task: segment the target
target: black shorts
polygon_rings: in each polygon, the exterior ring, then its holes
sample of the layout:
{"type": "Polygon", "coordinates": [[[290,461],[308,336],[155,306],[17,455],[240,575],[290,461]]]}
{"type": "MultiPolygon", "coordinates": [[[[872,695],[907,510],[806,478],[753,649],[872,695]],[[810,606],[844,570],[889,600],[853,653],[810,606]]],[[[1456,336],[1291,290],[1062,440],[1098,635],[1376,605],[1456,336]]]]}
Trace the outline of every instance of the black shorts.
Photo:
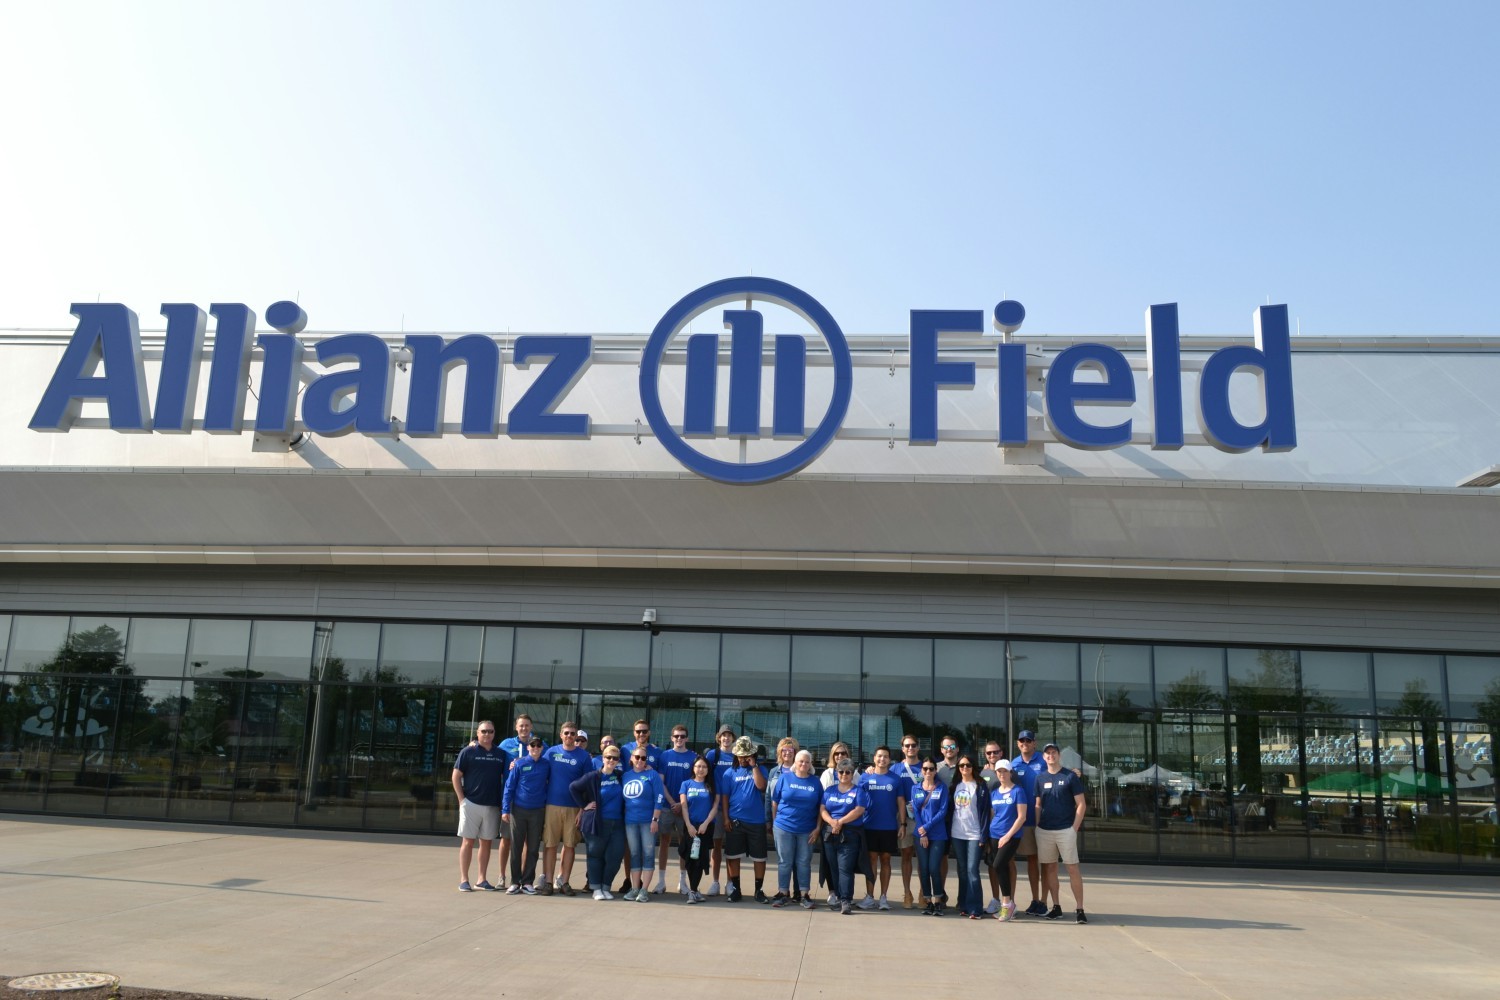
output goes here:
{"type": "Polygon", "coordinates": [[[898,834],[896,830],[873,830],[866,828],[865,833],[865,846],[869,853],[876,854],[899,854],[898,834]]]}
{"type": "Polygon", "coordinates": [[[747,858],[753,862],[764,862],[767,857],[767,838],[766,827],[763,822],[750,823],[732,820],[724,836],[724,858],[729,859],[738,859],[747,858]]]}

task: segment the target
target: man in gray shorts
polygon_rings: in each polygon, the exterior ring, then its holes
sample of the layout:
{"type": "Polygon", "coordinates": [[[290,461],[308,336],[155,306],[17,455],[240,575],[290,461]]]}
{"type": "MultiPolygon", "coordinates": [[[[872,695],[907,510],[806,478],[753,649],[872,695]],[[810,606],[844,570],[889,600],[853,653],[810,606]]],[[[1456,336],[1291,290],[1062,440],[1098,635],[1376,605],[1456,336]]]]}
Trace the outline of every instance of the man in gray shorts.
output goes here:
{"type": "Polygon", "coordinates": [[[461,877],[459,891],[472,892],[476,888],[493,892],[499,888],[488,881],[487,874],[492,842],[499,836],[503,792],[510,757],[496,744],[496,731],[492,721],[484,720],[477,727],[477,743],[463,748],[454,763],[451,778],[459,809],[458,835],[461,839],[459,862],[461,877]],[[475,887],[469,881],[470,864],[476,843],[479,847],[478,865],[480,881],[475,887]]]}

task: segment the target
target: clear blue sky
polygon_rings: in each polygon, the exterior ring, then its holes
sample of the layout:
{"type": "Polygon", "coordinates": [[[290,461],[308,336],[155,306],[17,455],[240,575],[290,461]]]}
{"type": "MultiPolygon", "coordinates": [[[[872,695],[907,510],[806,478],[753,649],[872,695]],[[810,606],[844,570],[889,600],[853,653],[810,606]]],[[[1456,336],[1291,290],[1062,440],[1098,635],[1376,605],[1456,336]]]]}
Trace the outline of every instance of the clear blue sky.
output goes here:
{"type": "Polygon", "coordinates": [[[87,5],[7,2],[0,9],[0,327],[71,327],[71,300],[126,301],[154,328],[161,301],[245,301],[255,309],[297,294],[317,328],[435,330],[645,332],[678,297],[709,280],[750,272],[792,282],[823,301],[848,333],[902,333],[910,308],[988,308],[1003,295],[1027,304],[1026,333],[1139,333],[1148,303],[1179,301],[1185,333],[1247,333],[1253,307],[1286,301],[1305,334],[1500,334],[1495,287],[1500,253],[1500,3],[1104,3],[1074,4],[682,3],[87,5]]]}

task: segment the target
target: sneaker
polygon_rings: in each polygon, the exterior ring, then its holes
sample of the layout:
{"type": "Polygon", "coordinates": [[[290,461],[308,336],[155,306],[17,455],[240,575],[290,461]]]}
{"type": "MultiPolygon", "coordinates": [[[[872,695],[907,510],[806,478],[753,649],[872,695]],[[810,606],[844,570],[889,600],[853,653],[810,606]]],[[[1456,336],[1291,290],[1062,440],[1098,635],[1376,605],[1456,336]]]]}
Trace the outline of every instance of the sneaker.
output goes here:
{"type": "Polygon", "coordinates": [[[1085,911],[1079,908],[1076,912],[1076,922],[1079,924],[1084,924],[1088,923],[1087,917],[1085,911]]]}
{"type": "Polygon", "coordinates": [[[808,910],[812,910],[814,908],[815,904],[810,896],[804,896],[800,901],[801,907],[808,910]]]}
{"type": "Polygon", "coordinates": [[[754,895],[755,901],[762,904],[768,904],[772,901],[764,892],[761,888],[757,888],[754,895]]]}
{"type": "Polygon", "coordinates": [[[544,881],[539,886],[535,888],[534,893],[544,896],[553,896],[555,891],[552,883],[544,881]]]}
{"type": "Polygon", "coordinates": [[[476,889],[486,891],[498,891],[497,887],[488,882],[488,880],[482,880],[473,887],[476,889]]]}
{"type": "Polygon", "coordinates": [[[644,903],[650,901],[650,894],[644,886],[638,891],[638,892],[634,901],[644,903]]]}
{"type": "Polygon", "coordinates": [[[921,914],[931,916],[936,914],[936,907],[934,903],[928,902],[921,914]]]}
{"type": "Polygon", "coordinates": [[[696,904],[701,901],[698,894],[690,890],[685,894],[686,902],[689,904],[696,904]]]}
{"type": "Polygon", "coordinates": [[[848,901],[841,903],[841,915],[852,915],[853,911],[853,907],[848,901]]]}
{"type": "Polygon", "coordinates": [[[940,902],[935,906],[933,915],[936,917],[941,917],[945,915],[945,904],[940,902]]]}
{"type": "Polygon", "coordinates": [[[742,891],[736,886],[730,883],[725,892],[726,901],[732,903],[737,903],[742,901],[743,896],[742,891]]]}
{"type": "Polygon", "coordinates": [[[635,901],[641,890],[633,887],[624,892],[623,899],[627,901],[635,901]]]}
{"type": "Polygon", "coordinates": [[[834,893],[830,893],[827,899],[827,904],[831,910],[836,910],[840,908],[840,901],[838,896],[834,893]]]}
{"type": "Polygon", "coordinates": [[[770,901],[770,905],[774,908],[785,908],[791,900],[787,894],[779,891],[770,901]]]}
{"type": "Polygon", "coordinates": [[[1000,900],[996,898],[992,898],[984,912],[989,915],[994,915],[998,914],[1001,905],[1000,900]]]}
{"type": "Polygon", "coordinates": [[[592,894],[592,898],[597,901],[604,901],[606,898],[602,889],[595,889],[592,894]]]}
{"type": "Polygon", "coordinates": [[[666,890],[665,872],[659,871],[657,881],[651,892],[655,894],[664,894],[666,890]]]}
{"type": "Polygon", "coordinates": [[[879,905],[873,895],[868,894],[856,905],[863,910],[873,910],[879,905]]]}
{"type": "Polygon", "coordinates": [[[1024,912],[1028,915],[1042,916],[1045,917],[1048,911],[1046,905],[1040,900],[1034,900],[1027,908],[1024,912]]]}
{"type": "Polygon", "coordinates": [[[507,895],[516,895],[521,893],[522,887],[518,884],[512,884],[505,890],[507,895]]]}
{"type": "Polygon", "coordinates": [[[566,896],[571,897],[576,896],[577,892],[572,888],[570,884],[566,882],[562,882],[557,887],[559,892],[566,896]]]}
{"type": "Polygon", "coordinates": [[[1047,912],[1046,919],[1051,920],[1055,920],[1061,918],[1063,914],[1060,904],[1055,904],[1050,911],[1047,912]]]}
{"type": "Polygon", "coordinates": [[[678,893],[685,896],[691,891],[689,888],[685,873],[679,873],[678,893]]]}
{"type": "Polygon", "coordinates": [[[458,890],[461,892],[473,892],[474,890],[473,886],[467,881],[463,881],[459,883],[458,890]]]}
{"type": "Polygon", "coordinates": [[[709,889],[706,895],[709,897],[718,896],[720,893],[720,881],[713,881],[710,885],[709,889]]]}
{"type": "Polygon", "coordinates": [[[628,877],[613,891],[618,894],[623,894],[630,891],[633,887],[633,886],[628,877]]]}
{"type": "Polygon", "coordinates": [[[500,891],[503,891],[507,889],[507,885],[505,879],[503,878],[498,879],[495,888],[500,891]]]}
{"type": "Polygon", "coordinates": [[[882,911],[890,911],[891,907],[885,895],[883,895],[879,898],[878,905],[878,909],[882,911]]]}
{"type": "Polygon", "coordinates": [[[1000,917],[1001,921],[1014,921],[1016,916],[1017,908],[1014,902],[1003,904],[1003,906],[1000,917]]]}
{"type": "Polygon", "coordinates": [[[534,896],[538,894],[539,890],[533,885],[528,884],[521,887],[521,893],[531,896],[534,896]]]}

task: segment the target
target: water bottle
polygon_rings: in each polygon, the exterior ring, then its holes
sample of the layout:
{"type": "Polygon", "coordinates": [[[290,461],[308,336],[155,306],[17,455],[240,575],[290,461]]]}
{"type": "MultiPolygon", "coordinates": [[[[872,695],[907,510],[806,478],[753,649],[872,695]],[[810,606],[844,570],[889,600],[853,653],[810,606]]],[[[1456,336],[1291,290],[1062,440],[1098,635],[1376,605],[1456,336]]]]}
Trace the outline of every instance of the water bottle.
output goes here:
{"type": "Polygon", "coordinates": [[[695,836],[690,847],[690,858],[694,860],[699,859],[701,851],[701,836],[695,836]]]}

